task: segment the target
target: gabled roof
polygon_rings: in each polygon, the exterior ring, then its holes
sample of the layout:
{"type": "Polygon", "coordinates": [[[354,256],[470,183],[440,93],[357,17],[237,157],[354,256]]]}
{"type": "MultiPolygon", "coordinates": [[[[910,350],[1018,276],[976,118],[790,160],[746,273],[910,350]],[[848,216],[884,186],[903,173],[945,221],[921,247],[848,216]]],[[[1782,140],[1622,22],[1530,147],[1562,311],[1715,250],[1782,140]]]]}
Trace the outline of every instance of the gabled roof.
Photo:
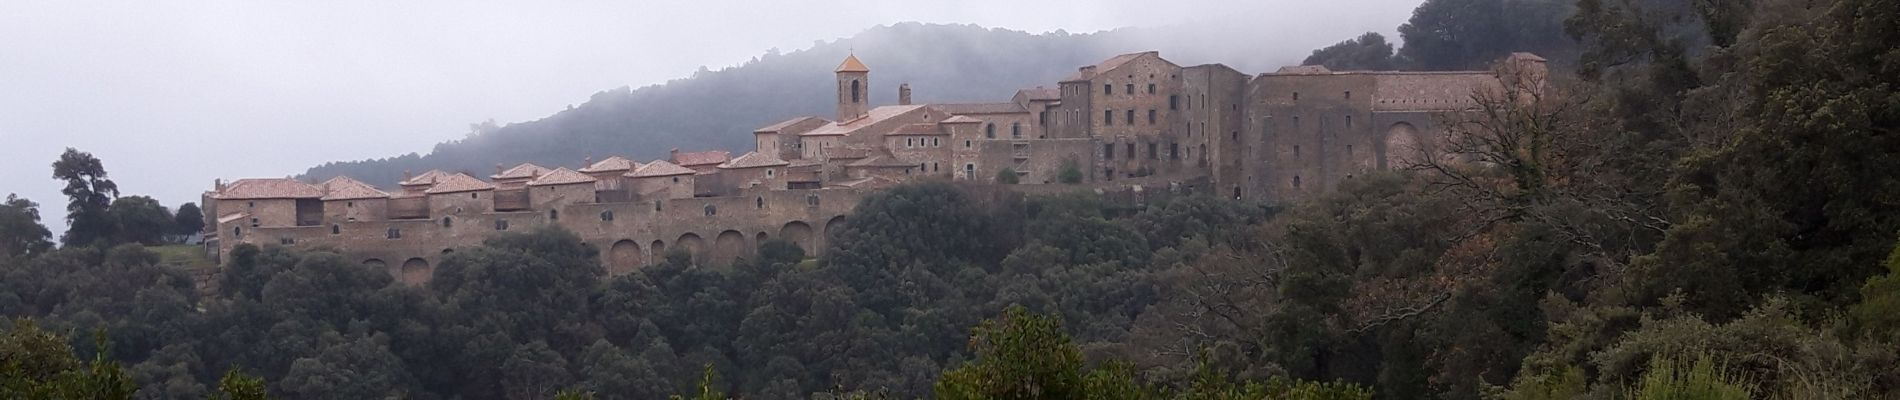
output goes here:
{"type": "Polygon", "coordinates": [[[1087,80],[1092,79],[1097,73],[1104,73],[1115,69],[1129,62],[1146,55],[1155,55],[1158,57],[1158,51],[1149,51],[1145,52],[1131,53],[1114,56],[1091,67],[1084,67],[1077,73],[1062,81],[1065,82],[1087,80]]]}
{"type": "Polygon", "coordinates": [[[323,196],[322,189],[316,186],[297,181],[289,178],[255,178],[251,179],[240,179],[229,184],[217,194],[216,198],[221,199],[315,199],[323,196]]]}
{"type": "Polygon", "coordinates": [[[1036,101],[1052,101],[1061,99],[1061,93],[1059,89],[1053,88],[1036,87],[1034,88],[1023,89],[1019,90],[1019,94],[1024,96],[1027,100],[1036,101]]]}
{"type": "Polygon", "coordinates": [[[771,125],[753,131],[756,133],[779,132],[791,126],[810,120],[814,120],[819,118],[808,116],[801,117],[796,117],[771,125]]]}
{"type": "Polygon", "coordinates": [[[836,122],[826,124],[810,131],[804,132],[800,136],[843,136],[885,120],[924,108],[924,105],[893,105],[872,108],[866,116],[842,123],[836,122]]]}
{"type": "Polygon", "coordinates": [[[637,169],[625,175],[631,177],[654,177],[695,174],[694,170],[680,166],[664,160],[657,160],[643,165],[637,169]]]}
{"type": "Polygon", "coordinates": [[[399,183],[403,186],[428,185],[433,184],[438,180],[450,174],[441,170],[430,170],[418,175],[416,175],[399,183]]]}
{"type": "Polygon", "coordinates": [[[1300,75],[1314,75],[1329,74],[1333,71],[1321,65],[1303,65],[1301,66],[1286,66],[1279,69],[1275,74],[1300,75]]]}
{"type": "Polygon", "coordinates": [[[892,136],[912,136],[935,135],[944,135],[945,133],[941,130],[937,124],[920,123],[918,124],[909,124],[898,128],[889,134],[892,136]]]}
{"type": "Polygon", "coordinates": [[[596,178],[562,167],[546,173],[526,183],[530,186],[537,186],[594,183],[598,181],[596,178]]]}
{"type": "Polygon", "coordinates": [[[751,168],[781,166],[788,165],[789,163],[776,157],[766,154],[754,151],[740,156],[718,166],[720,169],[726,169],[751,168]]]}
{"type": "Polygon", "coordinates": [[[838,67],[835,72],[869,72],[868,67],[852,54],[847,57],[838,67]]]}
{"type": "Polygon", "coordinates": [[[846,165],[850,167],[871,168],[903,168],[916,167],[919,165],[906,162],[882,155],[875,155],[846,165]]]}
{"type": "Polygon", "coordinates": [[[711,151],[688,152],[682,152],[674,154],[671,161],[676,165],[681,166],[694,166],[714,164],[719,164],[728,161],[730,158],[729,152],[721,150],[709,150],[711,151]]]}
{"type": "Polygon", "coordinates": [[[950,104],[940,104],[934,105],[939,109],[951,114],[988,114],[1011,113],[1027,113],[1029,110],[1020,104],[1012,102],[999,102],[997,103],[972,103],[950,104]]]}
{"type": "Polygon", "coordinates": [[[326,193],[320,198],[325,201],[338,200],[349,200],[379,198],[388,198],[389,194],[365,183],[343,176],[337,176],[320,184],[326,193]]]}
{"type": "Polygon", "coordinates": [[[496,186],[468,175],[460,173],[456,173],[436,180],[435,185],[423,193],[430,194],[436,194],[451,193],[486,190],[493,190],[496,186]]]}
{"type": "Polygon", "coordinates": [[[619,171],[629,171],[637,167],[637,163],[624,157],[618,156],[613,156],[578,170],[584,173],[619,171]]]}
{"type": "Polygon", "coordinates": [[[491,179],[507,179],[511,180],[516,179],[531,179],[546,173],[550,170],[549,169],[530,163],[523,163],[495,175],[491,175],[491,179]]]}
{"type": "Polygon", "coordinates": [[[958,115],[941,121],[940,123],[945,124],[977,123],[983,122],[981,120],[966,116],[958,115]]]}

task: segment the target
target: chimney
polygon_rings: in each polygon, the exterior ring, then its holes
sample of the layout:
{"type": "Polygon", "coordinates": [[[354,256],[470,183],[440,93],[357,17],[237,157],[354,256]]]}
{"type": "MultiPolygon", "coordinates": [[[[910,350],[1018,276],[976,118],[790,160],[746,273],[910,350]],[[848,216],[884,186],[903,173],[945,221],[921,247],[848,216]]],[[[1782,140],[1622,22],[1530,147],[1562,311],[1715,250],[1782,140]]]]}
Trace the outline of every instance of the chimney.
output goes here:
{"type": "Polygon", "coordinates": [[[503,164],[499,163],[498,163],[494,165],[495,170],[495,174],[498,175],[503,174],[504,170],[503,164]]]}
{"type": "Polygon", "coordinates": [[[219,179],[214,179],[214,187],[217,192],[221,192],[226,188],[221,178],[217,178],[219,179]]]}
{"type": "Polygon", "coordinates": [[[669,161],[676,164],[680,161],[678,159],[679,149],[677,148],[672,148],[670,151],[669,161]]]}
{"type": "Polygon", "coordinates": [[[593,164],[593,160],[591,156],[586,156],[583,163],[582,167],[584,168],[592,165],[593,164]]]}
{"type": "Polygon", "coordinates": [[[908,83],[902,83],[898,89],[898,97],[899,105],[912,105],[911,96],[911,90],[908,83]]]}

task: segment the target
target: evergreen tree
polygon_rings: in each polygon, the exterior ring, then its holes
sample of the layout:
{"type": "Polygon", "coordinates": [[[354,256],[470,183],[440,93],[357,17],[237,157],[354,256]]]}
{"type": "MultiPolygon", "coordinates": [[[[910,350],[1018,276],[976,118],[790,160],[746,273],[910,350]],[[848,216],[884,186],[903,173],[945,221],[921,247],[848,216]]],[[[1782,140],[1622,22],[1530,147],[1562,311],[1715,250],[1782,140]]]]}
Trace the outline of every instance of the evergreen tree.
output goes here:
{"type": "Polygon", "coordinates": [[[68,231],[61,236],[61,244],[68,246],[82,246],[112,239],[116,225],[108,212],[111,203],[119,194],[116,184],[109,179],[101,161],[90,154],[72,148],[68,148],[53,165],[53,178],[67,183],[61,192],[68,197],[67,215],[68,231]]]}

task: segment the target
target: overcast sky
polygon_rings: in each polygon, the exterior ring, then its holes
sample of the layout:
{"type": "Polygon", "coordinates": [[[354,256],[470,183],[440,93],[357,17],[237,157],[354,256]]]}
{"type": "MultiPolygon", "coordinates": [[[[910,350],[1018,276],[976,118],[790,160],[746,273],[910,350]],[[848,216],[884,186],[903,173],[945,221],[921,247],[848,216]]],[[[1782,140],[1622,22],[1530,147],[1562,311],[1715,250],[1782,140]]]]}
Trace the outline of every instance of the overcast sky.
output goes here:
{"type": "Polygon", "coordinates": [[[774,47],[787,52],[810,47],[814,41],[844,38],[873,26],[901,22],[968,23],[1041,33],[1060,29],[1080,33],[1130,26],[1198,24],[1260,30],[1295,48],[1314,48],[1370,31],[1391,33],[1421,0],[883,1],[373,1],[76,1],[0,0],[0,196],[14,192],[41,203],[43,217],[56,236],[64,230],[61,184],[50,179],[50,163],[67,146],[99,156],[124,193],[152,195],[168,206],[192,202],[218,178],[286,176],[322,162],[425,152],[435,143],[463,136],[469,123],[490,119],[504,123],[538,118],[582,101],[597,91],[623,86],[638,87],[688,75],[702,65],[714,69],[741,63],[774,47]]]}

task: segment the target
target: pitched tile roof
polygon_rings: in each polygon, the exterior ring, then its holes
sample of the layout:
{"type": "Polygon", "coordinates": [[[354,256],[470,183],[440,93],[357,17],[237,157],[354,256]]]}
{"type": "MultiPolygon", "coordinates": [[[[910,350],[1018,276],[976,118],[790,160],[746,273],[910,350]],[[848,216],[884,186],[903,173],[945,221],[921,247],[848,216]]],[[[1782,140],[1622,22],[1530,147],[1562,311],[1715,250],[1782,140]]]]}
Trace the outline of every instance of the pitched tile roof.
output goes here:
{"type": "Polygon", "coordinates": [[[937,124],[921,123],[919,124],[909,124],[898,128],[889,134],[893,136],[909,136],[932,135],[944,135],[945,133],[941,130],[937,124]]]}
{"type": "Polygon", "coordinates": [[[760,133],[767,132],[779,132],[789,127],[805,121],[819,119],[815,117],[805,116],[793,118],[755,130],[754,132],[760,133]]]}
{"type": "Polygon", "coordinates": [[[1019,90],[1019,94],[1023,94],[1027,100],[1060,100],[1061,94],[1059,89],[1053,88],[1036,87],[1032,88],[1019,90]]]}
{"type": "Polygon", "coordinates": [[[618,156],[612,156],[588,166],[580,169],[579,172],[587,173],[617,171],[629,171],[637,167],[638,163],[624,157],[618,156]]]}
{"type": "Polygon", "coordinates": [[[239,179],[227,185],[216,197],[220,199],[282,199],[286,198],[299,199],[307,198],[312,199],[320,198],[324,195],[322,189],[314,185],[304,183],[288,178],[254,178],[250,179],[239,179]]]}
{"type": "Polygon", "coordinates": [[[898,182],[887,178],[873,176],[869,177],[842,181],[832,184],[836,187],[858,188],[877,187],[881,187],[893,185],[898,182]]]}
{"type": "Polygon", "coordinates": [[[852,54],[847,57],[839,66],[835,72],[869,72],[868,67],[852,54]]]}
{"type": "Polygon", "coordinates": [[[563,167],[548,172],[526,183],[530,186],[538,186],[573,184],[593,183],[598,181],[595,178],[563,167]]]}
{"type": "Polygon", "coordinates": [[[936,104],[937,108],[951,114],[988,114],[1011,113],[1027,113],[1028,111],[1023,105],[1012,102],[1000,102],[996,103],[973,103],[951,104],[936,104]]]}
{"type": "Polygon", "coordinates": [[[837,122],[829,123],[799,135],[804,136],[843,136],[885,120],[921,109],[925,105],[893,105],[876,107],[870,110],[865,117],[859,118],[841,123],[837,122]]]}
{"type": "Polygon", "coordinates": [[[1153,54],[1158,57],[1158,51],[1150,51],[1146,52],[1131,53],[1114,56],[1092,67],[1094,68],[1084,67],[1078,73],[1063,80],[1063,82],[1076,81],[1092,79],[1098,73],[1102,73],[1107,72],[1119,67],[1128,62],[1139,58],[1145,55],[1153,54]]]}
{"type": "Polygon", "coordinates": [[[637,169],[625,175],[631,177],[655,177],[693,174],[696,171],[662,160],[657,160],[643,165],[637,169]]]}
{"type": "Polygon", "coordinates": [[[978,119],[966,116],[958,115],[941,121],[940,123],[947,124],[974,123],[978,123],[983,122],[978,119]]]}
{"type": "Polygon", "coordinates": [[[347,200],[381,198],[388,198],[389,194],[365,183],[343,176],[337,176],[320,184],[326,193],[321,199],[326,201],[337,200],[347,200]]]}
{"type": "Polygon", "coordinates": [[[548,172],[549,169],[530,163],[523,163],[491,176],[491,179],[532,179],[548,172]]]}
{"type": "Polygon", "coordinates": [[[850,167],[873,168],[903,168],[916,167],[919,165],[906,162],[882,155],[875,155],[846,165],[850,167]]]}
{"type": "Polygon", "coordinates": [[[399,183],[402,186],[429,185],[434,183],[441,178],[446,177],[449,173],[439,170],[430,170],[418,175],[416,175],[399,183]]]}
{"type": "Polygon", "coordinates": [[[688,152],[680,152],[673,155],[671,160],[675,165],[682,166],[695,166],[713,164],[719,164],[728,161],[730,158],[729,152],[721,150],[709,150],[711,151],[688,152]]]}
{"type": "Polygon", "coordinates": [[[1300,75],[1314,75],[1329,74],[1333,71],[1321,65],[1303,65],[1301,66],[1286,66],[1279,69],[1275,74],[1300,75]]]}
{"type": "Polygon", "coordinates": [[[495,186],[468,175],[460,173],[456,173],[436,180],[435,184],[424,193],[429,194],[433,194],[452,193],[495,189],[495,186]]]}
{"type": "Polygon", "coordinates": [[[726,169],[768,167],[789,165],[789,163],[776,157],[767,154],[754,151],[740,156],[718,166],[719,168],[726,169]]]}

